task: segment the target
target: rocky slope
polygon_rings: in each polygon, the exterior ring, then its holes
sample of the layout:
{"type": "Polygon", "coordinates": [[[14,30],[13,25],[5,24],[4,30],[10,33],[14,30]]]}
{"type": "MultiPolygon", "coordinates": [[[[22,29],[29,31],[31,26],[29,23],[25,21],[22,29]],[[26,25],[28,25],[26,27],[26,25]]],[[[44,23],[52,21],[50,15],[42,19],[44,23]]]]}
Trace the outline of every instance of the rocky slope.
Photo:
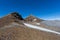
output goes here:
{"type": "Polygon", "coordinates": [[[18,12],[14,12],[0,19],[0,27],[4,27],[2,26],[7,25],[11,23],[12,22],[19,22],[17,20],[23,21],[21,20],[23,20],[22,16],[17,13],[18,12]]]}
{"type": "MultiPolygon", "coordinates": [[[[15,25],[14,23],[14,25],[10,24],[11,27],[9,27],[9,24],[8,26],[9,28],[5,27],[7,28],[1,29],[0,30],[0,40],[60,40],[60,35],[55,34],[47,32],[41,31],[35,29],[29,28],[28,27],[24,25],[20,25],[19,23],[19,25],[15,25]]],[[[18,24],[18,23],[17,22],[17,24],[18,24]]],[[[7,26],[7,25],[6,24],[6,26],[7,26]]]]}

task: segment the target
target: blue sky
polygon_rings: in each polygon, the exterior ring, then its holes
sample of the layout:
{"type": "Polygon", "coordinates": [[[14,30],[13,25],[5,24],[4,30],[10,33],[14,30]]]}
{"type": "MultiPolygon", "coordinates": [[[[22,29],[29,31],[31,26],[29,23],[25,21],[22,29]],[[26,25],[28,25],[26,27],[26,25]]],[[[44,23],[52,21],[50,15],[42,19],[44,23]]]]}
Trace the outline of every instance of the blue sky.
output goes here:
{"type": "Polygon", "coordinates": [[[54,19],[55,20],[60,20],[60,0],[0,0],[0,17],[2,17],[6,15],[11,13],[12,12],[19,12],[24,18],[30,15],[31,14],[39,18],[46,19],[47,20],[51,19],[50,20],[54,19]]]}

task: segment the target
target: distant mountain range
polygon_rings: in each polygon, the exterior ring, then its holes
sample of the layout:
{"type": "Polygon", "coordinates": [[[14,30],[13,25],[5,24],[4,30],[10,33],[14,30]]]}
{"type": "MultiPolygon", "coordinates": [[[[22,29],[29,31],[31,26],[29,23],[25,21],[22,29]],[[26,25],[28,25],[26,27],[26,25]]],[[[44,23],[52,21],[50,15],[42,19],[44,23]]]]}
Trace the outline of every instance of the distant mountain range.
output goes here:
{"type": "Polygon", "coordinates": [[[32,15],[31,15],[24,19],[19,13],[15,12],[14,12],[10,14],[8,14],[8,15],[1,18],[0,19],[0,40],[60,40],[60,26],[59,23],[60,25],[60,20],[46,20],[38,18],[32,15]]]}
{"type": "Polygon", "coordinates": [[[47,21],[40,22],[48,26],[60,27],[60,20],[50,20],[48,21],[47,21]]]}

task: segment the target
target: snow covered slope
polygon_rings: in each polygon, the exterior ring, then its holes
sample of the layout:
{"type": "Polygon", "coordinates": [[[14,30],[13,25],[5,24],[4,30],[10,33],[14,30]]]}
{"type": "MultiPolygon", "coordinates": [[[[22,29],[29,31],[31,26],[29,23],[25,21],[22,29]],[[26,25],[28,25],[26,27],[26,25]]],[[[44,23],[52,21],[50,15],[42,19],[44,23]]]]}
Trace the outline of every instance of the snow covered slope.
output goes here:
{"type": "Polygon", "coordinates": [[[25,26],[36,29],[44,31],[53,33],[58,34],[60,34],[60,32],[58,32],[48,29],[41,27],[33,25],[26,23],[24,23],[25,26]]]}

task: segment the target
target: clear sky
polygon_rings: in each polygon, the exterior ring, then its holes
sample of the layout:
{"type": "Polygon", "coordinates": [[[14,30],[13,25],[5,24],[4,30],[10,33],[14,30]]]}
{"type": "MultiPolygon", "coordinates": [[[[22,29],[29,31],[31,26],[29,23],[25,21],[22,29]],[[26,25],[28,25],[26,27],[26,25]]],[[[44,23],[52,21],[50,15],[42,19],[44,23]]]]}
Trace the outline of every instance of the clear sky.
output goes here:
{"type": "Polygon", "coordinates": [[[0,0],[0,17],[4,16],[12,12],[19,12],[24,18],[31,14],[39,18],[45,19],[49,19],[47,20],[51,19],[60,20],[60,0],[0,0]]]}

